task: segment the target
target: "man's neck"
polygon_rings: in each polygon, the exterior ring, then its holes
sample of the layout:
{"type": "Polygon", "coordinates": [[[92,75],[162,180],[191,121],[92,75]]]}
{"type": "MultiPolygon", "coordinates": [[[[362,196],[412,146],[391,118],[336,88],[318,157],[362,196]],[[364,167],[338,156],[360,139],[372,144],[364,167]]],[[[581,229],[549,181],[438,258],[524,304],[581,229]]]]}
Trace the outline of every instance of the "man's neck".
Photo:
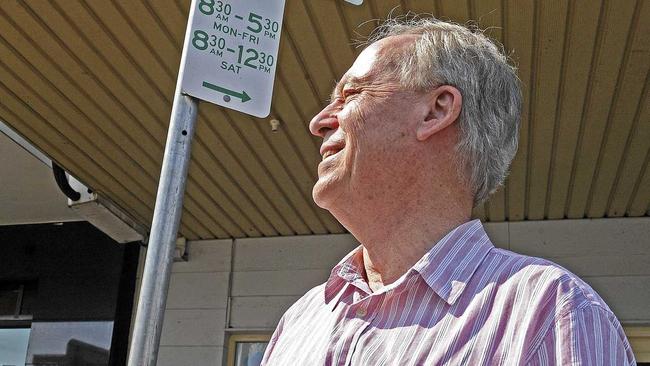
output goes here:
{"type": "MultiPolygon", "coordinates": [[[[437,154],[435,158],[437,165],[429,165],[411,166],[408,171],[396,172],[390,178],[390,182],[379,181],[375,184],[364,186],[365,192],[347,196],[345,201],[331,206],[330,211],[364,247],[364,267],[370,288],[374,291],[394,282],[404,274],[445,235],[456,227],[468,221],[471,217],[473,202],[471,190],[465,178],[458,176],[458,164],[452,156],[437,154]]],[[[445,144],[439,141],[436,146],[445,144]]],[[[420,155],[428,152],[421,150],[420,155]]],[[[453,151],[449,148],[444,151],[453,151]]]]}
{"type": "Polygon", "coordinates": [[[368,240],[360,239],[363,246],[363,257],[366,276],[370,287],[374,292],[387,285],[393,283],[403,275],[442,238],[449,232],[470,219],[469,215],[459,215],[455,217],[424,217],[426,222],[414,223],[404,223],[403,227],[389,226],[383,227],[391,228],[390,232],[380,231],[366,235],[359,233],[353,233],[359,240],[357,235],[368,238],[368,240]]]}
{"type": "Polygon", "coordinates": [[[352,202],[350,206],[355,212],[337,212],[334,214],[364,247],[363,256],[366,276],[371,289],[375,291],[386,285],[393,283],[405,273],[444,236],[456,227],[470,220],[472,204],[471,195],[450,184],[442,185],[433,195],[429,190],[428,197],[421,197],[423,189],[404,189],[400,193],[375,195],[376,199],[352,202]]]}

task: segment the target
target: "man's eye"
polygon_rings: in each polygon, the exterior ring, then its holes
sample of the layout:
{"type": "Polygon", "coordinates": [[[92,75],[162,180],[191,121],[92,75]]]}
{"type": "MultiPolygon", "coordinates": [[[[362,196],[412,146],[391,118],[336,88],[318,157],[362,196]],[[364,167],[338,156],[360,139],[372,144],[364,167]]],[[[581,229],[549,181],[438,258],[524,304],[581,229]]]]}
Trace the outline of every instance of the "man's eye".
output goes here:
{"type": "Polygon", "coordinates": [[[352,97],[360,92],[359,91],[355,89],[348,89],[343,91],[341,99],[344,101],[346,101],[351,97],[352,97]]]}

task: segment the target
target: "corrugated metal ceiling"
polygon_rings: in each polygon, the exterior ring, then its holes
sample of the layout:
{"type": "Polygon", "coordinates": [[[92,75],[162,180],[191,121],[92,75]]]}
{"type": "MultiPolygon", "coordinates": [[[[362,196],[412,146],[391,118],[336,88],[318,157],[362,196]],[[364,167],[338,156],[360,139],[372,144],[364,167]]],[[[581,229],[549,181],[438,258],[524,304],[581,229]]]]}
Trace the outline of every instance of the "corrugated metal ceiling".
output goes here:
{"type": "MultiPolygon", "coordinates": [[[[648,215],[650,201],[648,72],[650,64],[650,2],[641,0],[525,1],[492,0],[368,1],[357,7],[339,0],[287,0],[271,116],[263,121],[205,103],[201,104],[180,233],[191,239],[333,233],[345,231],[329,214],[312,204],[311,187],[315,179],[319,142],[306,131],[309,119],[323,106],[335,81],[349,66],[359,51],[350,41],[365,36],[376,24],[373,20],[410,10],[464,23],[470,19],[511,50],[524,86],[525,105],[520,148],[506,186],[474,214],[489,221],[634,216],[648,215]],[[271,117],[283,121],[278,132],[272,132],[268,122],[271,117]]],[[[145,224],[150,223],[189,5],[189,1],[158,0],[84,1],[4,1],[0,5],[0,118],[96,191],[102,192],[145,224]]]]}

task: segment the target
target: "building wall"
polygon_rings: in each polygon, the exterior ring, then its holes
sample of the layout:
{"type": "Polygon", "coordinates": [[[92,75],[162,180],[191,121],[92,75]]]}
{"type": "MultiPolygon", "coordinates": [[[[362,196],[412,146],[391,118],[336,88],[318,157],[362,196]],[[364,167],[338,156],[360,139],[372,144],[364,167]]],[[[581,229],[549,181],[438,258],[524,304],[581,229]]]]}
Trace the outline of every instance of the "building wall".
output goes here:
{"type": "MultiPolygon", "coordinates": [[[[188,242],[188,261],[173,263],[158,359],[158,366],[197,365],[220,365],[214,360],[221,360],[223,354],[227,308],[228,308],[232,245],[232,240],[207,240],[203,241],[188,242]]],[[[135,315],[146,250],[142,249],[137,275],[137,281],[131,330],[135,315]]]]}
{"type": "Polygon", "coordinates": [[[324,282],[328,277],[332,267],[344,256],[359,244],[351,235],[342,234],[340,235],[324,235],[300,237],[286,237],[258,239],[241,239],[235,241],[235,252],[233,264],[233,278],[231,290],[231,302],[229,326],[233,328],[274,328],[280,317],[289,306],[303,294],[313,287],[324,282]]]}
{"type": "MultiPolygon", "coordinates": [[[[325,281],[333,265],[358,244],[352,235],[330,235],[286,237],[188,242],[189,261],[174,264],[167,305],[158,365],[220,365],[226,352],[227,334],[243,332],[271,332],[282,314],[294,301],[312,287],[325,281]]],[[[497,246],[526,254],[548,258],[570,269],[592,285],[605,299],[623,324],[650,324],[650,218],[544,221],[485,224],[488,235],[497,246]]]]}

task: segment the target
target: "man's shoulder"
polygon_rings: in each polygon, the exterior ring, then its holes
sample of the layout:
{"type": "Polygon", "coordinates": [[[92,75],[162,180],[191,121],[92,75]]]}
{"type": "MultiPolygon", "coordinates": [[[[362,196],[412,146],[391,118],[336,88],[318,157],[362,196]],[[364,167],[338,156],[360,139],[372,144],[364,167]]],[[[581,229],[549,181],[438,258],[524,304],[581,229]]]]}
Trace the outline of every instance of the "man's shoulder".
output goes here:
{"type": "Polygon", "coordinates": [[[518,293],[521,289],[530,296],[539,297],[541,301],[546,301],[554,307],[556,316],[561,316],[566,313],[582,307],[594,306],[599,307],[608,312],[612,312],[604,301],[591,286],[574,273],[560,265],[547,259],[525,255],[499,248],[494,248],[490,254],[494,259],[506,264],[508,272],[504,277],[505,282],[512,281],[507,288],[515,288],[518,293]]]}
{"type": "Polygon", "coordinates": [[[321,306],[325,305],[324,295],[326,283],[321,284],[316,286],[311,289],[306,293],[297,299],[289,308],[285,313],[285,317],[290,316],[294,316],[291,314],[299,314],[303,312],[303,310],[310,309],[321,306]]]}
{"type": "MultiPolygon", "coordinates": [[[[600,349],[600,357],[609,357],[609,364],[635,364],[634,357],[624,332],[616,316],[594,289],[577,275],[553,261],[541,258],[524,255],[501,249],[494,248],[490,254],[493,263],[505,263],[508,273],[499,278],[499,290],[504,301],[505,308],[509,309],[506,322],[515,322],[518,335],[528,342],[524,356],[525,364],[545,364],[550,359],[562,360],[557,364],[567,364],[566,356],[575,363],[578,359],[581,364],[598,364],[596,353],[590,350],[600,349]],[[559,354],[553,353],[561,349],[559,354]]],[[[512,337],[516,338],[514,331],[512,337]]]]}

